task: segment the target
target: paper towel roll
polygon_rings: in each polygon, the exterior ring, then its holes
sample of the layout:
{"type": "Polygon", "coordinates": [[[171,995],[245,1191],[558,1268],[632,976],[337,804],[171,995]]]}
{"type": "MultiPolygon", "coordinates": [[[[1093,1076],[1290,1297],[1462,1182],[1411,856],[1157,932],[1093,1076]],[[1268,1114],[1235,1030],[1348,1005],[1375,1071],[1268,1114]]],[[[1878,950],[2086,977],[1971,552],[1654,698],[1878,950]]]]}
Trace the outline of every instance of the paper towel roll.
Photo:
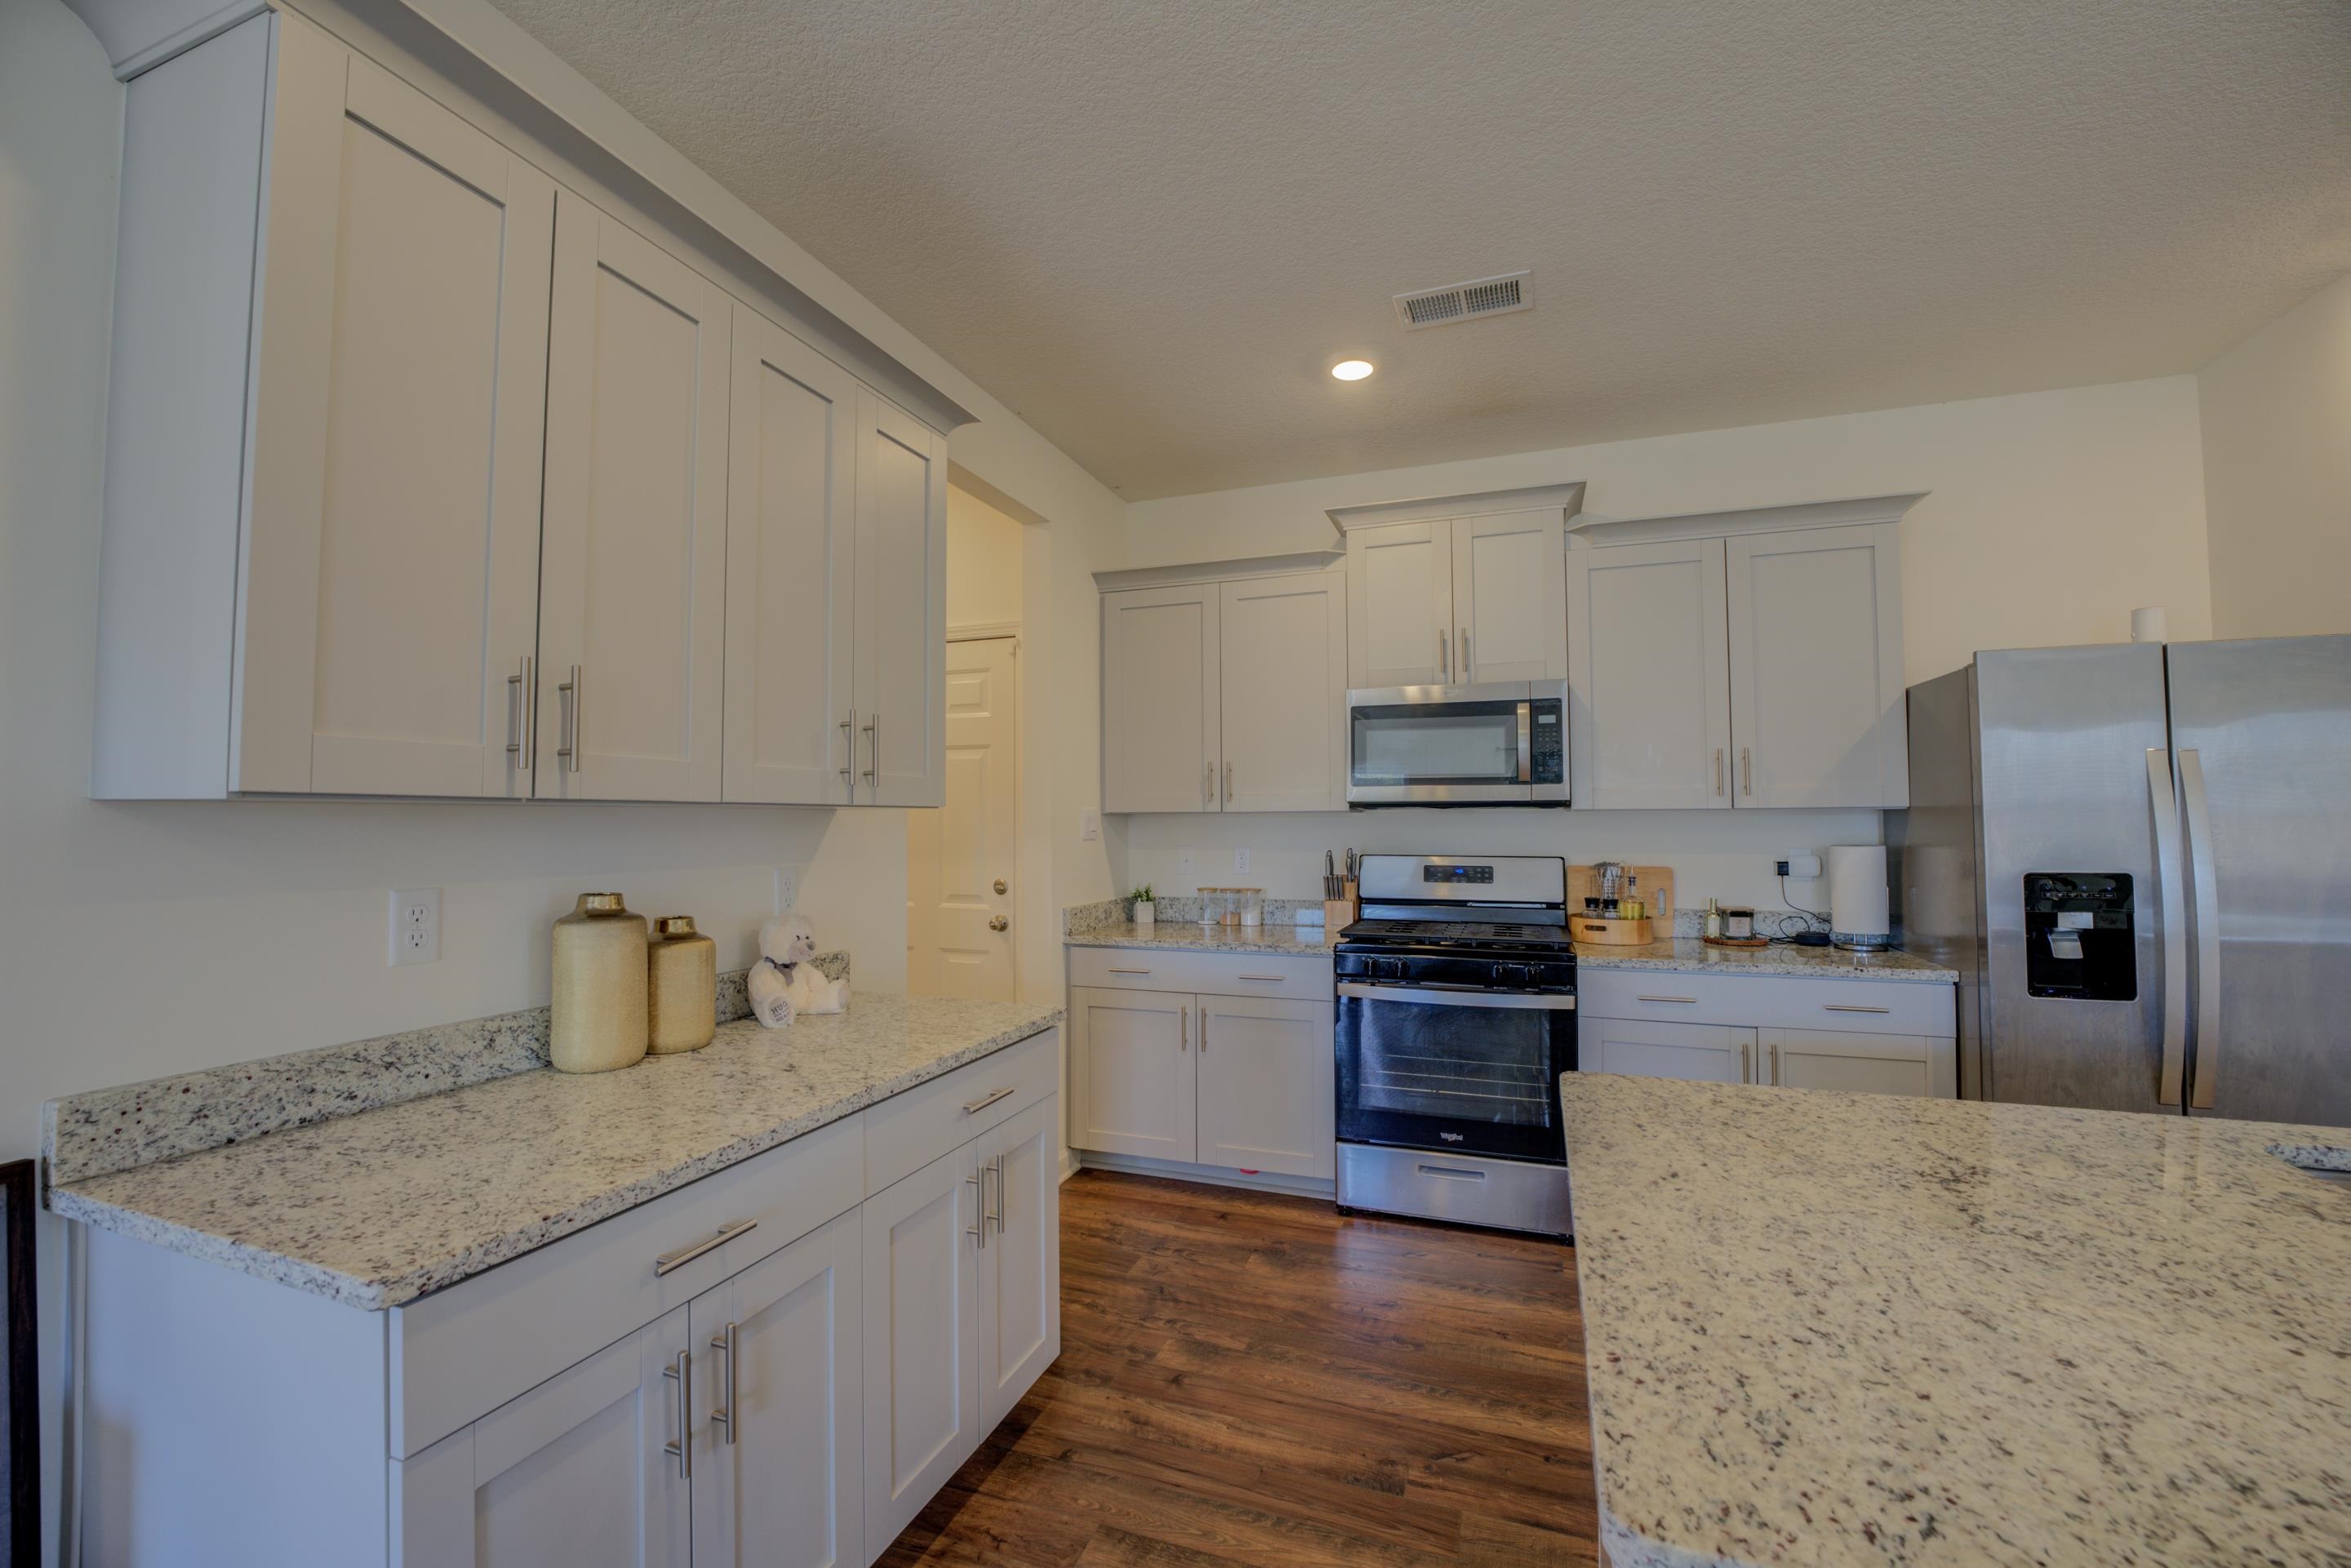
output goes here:
{"type": "Polygon", "coordinates": [[[1886,849],[1881,845],[1830,846],[1826,855],[1833,943],[1840,948],[1866,950],[1890,946],[1890,911],[1886,849]]]}

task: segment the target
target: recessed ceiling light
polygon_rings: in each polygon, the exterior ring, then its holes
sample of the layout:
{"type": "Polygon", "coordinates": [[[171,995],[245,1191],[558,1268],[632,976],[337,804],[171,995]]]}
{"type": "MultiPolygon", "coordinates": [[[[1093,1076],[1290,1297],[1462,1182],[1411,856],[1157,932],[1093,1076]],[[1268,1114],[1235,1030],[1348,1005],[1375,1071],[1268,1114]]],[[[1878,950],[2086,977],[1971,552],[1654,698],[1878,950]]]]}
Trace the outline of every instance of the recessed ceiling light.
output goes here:
{"type": "Polygon", "coordinates": [[[1374,373],[1374,366],[1369,361],[1358,359],[1343,361],[1334,365],[1331,372],[1336,379],[1351,382],[1365,379],[1374,373]]]}

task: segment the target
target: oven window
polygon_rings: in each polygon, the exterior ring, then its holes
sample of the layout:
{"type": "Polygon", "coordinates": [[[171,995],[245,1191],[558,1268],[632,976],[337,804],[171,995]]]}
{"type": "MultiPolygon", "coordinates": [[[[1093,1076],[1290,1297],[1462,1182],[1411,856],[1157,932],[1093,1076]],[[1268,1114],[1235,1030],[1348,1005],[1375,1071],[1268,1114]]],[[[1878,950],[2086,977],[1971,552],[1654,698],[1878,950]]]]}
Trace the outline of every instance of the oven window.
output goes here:
{"type": "Polygon", "coordinates": [[[1491,702],[1357,707],[1352,711],[1352,782],[1360,787],[1457,784],[1515,783],[1518,779],[1519,718],[1516,702],[1491,702]]]}
{"type": "Polygon", "coordinates": [[[1338,1017],[1339,1132],[1346,1140],[1552,1159],[1563,1155],[1556,1089],[1559,1075],[1575,1067],[1573,1012],[1434,1006],[1343,996],[1338,1017]]]}

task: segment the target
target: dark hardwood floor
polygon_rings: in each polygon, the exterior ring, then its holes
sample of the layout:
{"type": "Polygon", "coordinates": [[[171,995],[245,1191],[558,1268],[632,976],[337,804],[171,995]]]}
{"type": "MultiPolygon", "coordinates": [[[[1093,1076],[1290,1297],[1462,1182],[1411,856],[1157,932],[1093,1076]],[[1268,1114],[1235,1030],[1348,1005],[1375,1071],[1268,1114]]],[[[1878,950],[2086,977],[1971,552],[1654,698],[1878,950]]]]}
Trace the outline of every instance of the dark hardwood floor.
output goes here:
{"type": "Polygon", "coordinates": [[[1089,1568],[1208,1568],[1229,1563],[1399,1568],[1438,1563],[1513,1568],[1594,1563],[1594,1502],[1573,1249],[1555,1242],[1405,1221],[1339,1217],[1330,1203],[1086,1170],[1062,1186],[1063,1351],[1058,1362],[881,1561],[890,1568],[938,1563],[1072,1564],[1089,1568]]]}

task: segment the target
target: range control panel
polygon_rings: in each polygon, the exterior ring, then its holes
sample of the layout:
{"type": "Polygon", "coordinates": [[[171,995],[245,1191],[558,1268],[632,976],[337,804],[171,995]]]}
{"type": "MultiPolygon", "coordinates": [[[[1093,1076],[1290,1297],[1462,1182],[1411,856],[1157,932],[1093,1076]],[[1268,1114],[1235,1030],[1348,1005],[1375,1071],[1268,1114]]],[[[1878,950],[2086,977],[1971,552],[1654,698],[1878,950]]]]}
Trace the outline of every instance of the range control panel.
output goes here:
{"type": "Polygon", "coordinates": [[[2131,1001],[2137,998],[2133,876],[2120,872],[2028,872],[2022,876],[2028,993],[2035,997],[2069,999],[2131,1001]]]}
{"type": "Polygon", "coordinates": [[[1565,727],[1562,702],[1555,698],[1534,700],[1530,706],[1531,731],[1530,757],[1531,782],[1537,784],[1564,784],[1565,727]]]}

